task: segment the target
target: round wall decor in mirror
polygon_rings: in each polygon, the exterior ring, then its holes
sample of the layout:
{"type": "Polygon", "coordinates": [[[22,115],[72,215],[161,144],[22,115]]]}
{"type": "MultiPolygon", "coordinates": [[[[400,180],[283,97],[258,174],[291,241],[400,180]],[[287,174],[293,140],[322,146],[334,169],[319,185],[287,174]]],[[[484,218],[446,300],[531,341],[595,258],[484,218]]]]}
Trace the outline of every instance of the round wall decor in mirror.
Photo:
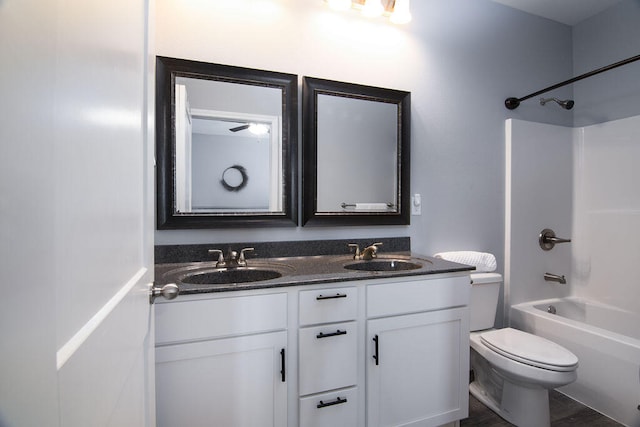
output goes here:
{"type": "Polygon", "coordinates": [[[298,80],[297,75],[175,58],[157,57],[156,66],[156,151],[157,173],[157,229],[237,227],[258,226],[297,226],[297,102],[298,80]],[[252,179],[248,179],[247,170],[251,171],[252,179]]]}
{"type": "Polygon", "coordinates": [[[227,168],[223,171],[222,178],[220,182],[224,188],[228,191],[235,192],[242,190],[246,186],[248,182],[248,176],[246,170],[243,166],[238,165],[234,165],[227,168]]]}
{"type": "Polygon", "coordinates": [[[405,225],[410,223],[410,92],[307,77],[303,77],[303,225],[405,225]]]}

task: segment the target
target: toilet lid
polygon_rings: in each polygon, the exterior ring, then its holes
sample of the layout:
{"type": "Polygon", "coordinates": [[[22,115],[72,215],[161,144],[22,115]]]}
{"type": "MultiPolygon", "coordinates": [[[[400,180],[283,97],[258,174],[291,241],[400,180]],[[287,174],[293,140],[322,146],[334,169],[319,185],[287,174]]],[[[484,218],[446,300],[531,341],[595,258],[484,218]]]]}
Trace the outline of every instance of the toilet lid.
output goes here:
{"type": "Polygon", "coordinates": [[[494,351],[506,357],[523,363],[542,368],[557,371],[569,371],[573,370],[577,367],[578,361],[577,357],[572,353],[563,347],[551,341],[541,337],[518,330],[510,328],[505,328],[482,333],[480,336],[482,343],[494,351]]]}

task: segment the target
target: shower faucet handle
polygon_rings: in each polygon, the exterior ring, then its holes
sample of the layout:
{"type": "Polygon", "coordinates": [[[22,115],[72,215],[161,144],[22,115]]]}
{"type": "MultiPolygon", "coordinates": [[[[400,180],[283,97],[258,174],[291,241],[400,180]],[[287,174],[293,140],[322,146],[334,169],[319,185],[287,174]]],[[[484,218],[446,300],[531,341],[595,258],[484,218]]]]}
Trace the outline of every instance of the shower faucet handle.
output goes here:
{"type": "Polygon", "coordinates": [[[539,235],[539,244],[542,249],[546,251],[550,250],[558,243],[566,243],[571,242],[571,239],[558,238],[553,230],[548,228],[542,230],[539,235]]]}

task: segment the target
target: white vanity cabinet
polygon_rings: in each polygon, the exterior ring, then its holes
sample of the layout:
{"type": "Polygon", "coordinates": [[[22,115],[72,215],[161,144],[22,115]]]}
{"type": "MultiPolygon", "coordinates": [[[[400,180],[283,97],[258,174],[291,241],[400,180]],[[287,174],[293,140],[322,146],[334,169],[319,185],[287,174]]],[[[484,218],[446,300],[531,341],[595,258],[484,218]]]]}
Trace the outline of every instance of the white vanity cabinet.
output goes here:
{"type": "Polygon", "coordinates": [[[157,426],[316,427],[441,426],[466,417],[468,412],[469,331],[468,321],[469,275],[459,272],[374,279],[195,295],[184,295],[175,300],[155,304],[157,426]]]}
{"type": "Polygon", "coordinates": [[[287,338],[287,293],[265,294],[169,302],[156,305],[156,403],[157,423],[158,427],[195,426],[283,427],[287,425],[287,368],[286,364],[287,338]]]}
{"type": "Polygon", "coordinates": [[[468,314],[469,282],[468,276],[425,279],[368,286],[367,293],[367,427],[392,426],[437,426],[464,418],[468,415],[468,397],[469,335],[468,314]]]}

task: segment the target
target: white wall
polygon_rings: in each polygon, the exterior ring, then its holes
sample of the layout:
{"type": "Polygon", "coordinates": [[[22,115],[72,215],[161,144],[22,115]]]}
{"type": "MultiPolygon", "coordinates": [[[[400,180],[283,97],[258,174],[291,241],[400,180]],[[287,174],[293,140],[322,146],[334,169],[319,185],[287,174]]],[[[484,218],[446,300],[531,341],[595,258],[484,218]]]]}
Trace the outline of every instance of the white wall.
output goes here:
{"type": "Polygon", "coordinates": [[[575,294],[639,313],[640,289],[637,268],[640,257],[640,193],[637,188],[640,181],[640,170],[637,165],[640,160],[640,116],[576,129],[575,139],[576,161],[576,173],[574,227],[572,289],[575,294]]]}
{"type": "Polygon", "coordinates": [[[505,301],[507,305],[528,301],[571,295],[572,280],[571,265],[572,243],[557,244],[550,252],[540,249],[538,238],[541,231],[546,228],[554,229],[558,237],[572,238],[573,172],[573,145],[571,128],[509,119],[506,124],[506,152],[507,157],[506,176],[505,287],[505,301]],[[546,272],[566,276],[567,285],[545,281],[543,277],[546,272]]]}
{"type": "Polygon", "coordinates": [[[637,303],[640,298],[640,290],[635,269],[640,256],[640,196],[637,190],[640,174],[637,165],[640,155],[640,116],[575,129],[544,124],[512,120],[507,122],[507,210],[505,292],[507,304],[573,295],[607,303],[636,313],[640,312],[637,303]],[[558,245],[550,251],[542,251],[537,244],[537,233],[543,228],[553,228],[560,237],[572,238],[572,242],[558,245]],[[542,281],[542,275],[546,272],[566,275],[567,285],[542,281]]]}
{"type": "MultiPolygon", "coordinates": [[[[504,120],[510,117],[569,125],[573,119],[550,108],[541,108],[535,101],[525,102],[518,110],[508,111],[502,103],[508,96],[520,96],[570,77],[572,68],[571,49],[571,31],[569,27],[485,0],[412,1],[413,22],[404,26],[395,26],[384,20],[368,20],[354,12],[342,13],[330,11],[322,0],[245,0],[207,2],[192,0],[157,0],[157,54],[233,65],[244,66],[410,91],[412,95],[412,192],[423,195],[422,217],[413,216],[411,226],[380,227],[259,229],[156,231],[156,244],[322,239],[326,238],[411,236],[414,250],[428,254],[444,250],[465,249],[485,250],[496,254],[502,270],[504,193],[504,120]]],[[[567,88],[561,95],[571,94],[567,88]]]]}

